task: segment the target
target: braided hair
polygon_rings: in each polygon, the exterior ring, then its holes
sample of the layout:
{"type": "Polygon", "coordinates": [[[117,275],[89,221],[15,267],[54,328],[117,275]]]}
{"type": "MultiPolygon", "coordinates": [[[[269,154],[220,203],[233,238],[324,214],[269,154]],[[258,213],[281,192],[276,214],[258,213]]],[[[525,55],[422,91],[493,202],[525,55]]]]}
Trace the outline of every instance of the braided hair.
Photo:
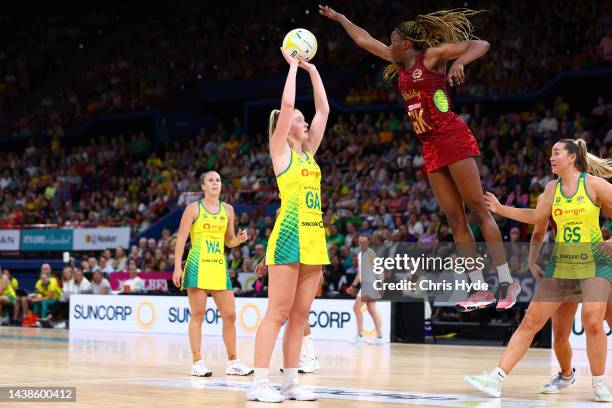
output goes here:
{"type": "MultiPolygon", "coordinates": [[[[418,15],[414,21],[407,21],[400,24],[394,30],[404,39],[408,39],[414,44],[414,48],[418,50],[424,50],[435,47],[443,43],[455,43],[476,38],[473,34],[474,29],[469,19],[469,17],[481,12],[469,9],[461,8],[462,9],[445,10],[423,15],[418,15]]],[[[389,81],[396,77],[399,72],[399,68],[397,64],[393,63],[386,67],[383,75],[385,80],[389,81]]]]}

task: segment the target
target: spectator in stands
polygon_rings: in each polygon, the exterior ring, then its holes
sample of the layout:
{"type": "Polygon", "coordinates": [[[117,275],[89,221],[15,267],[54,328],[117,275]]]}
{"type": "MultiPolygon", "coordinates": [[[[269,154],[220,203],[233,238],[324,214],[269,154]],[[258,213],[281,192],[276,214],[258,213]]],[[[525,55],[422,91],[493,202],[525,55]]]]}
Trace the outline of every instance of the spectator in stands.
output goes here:
{"type": "Polygon", "coordinates": [[[107,279],[103,277],[102,271],[98,271],[93,274],[91,286],[92,293],[96,295],[108,295],[112,294],[111,289],[110,283],[107,279]]]}
{"type": "MultiPolygon", "coordinates": [[[[155,271],[156,261],[154,254],[151,250],[146,250],[140,264],[140,269],[145,272],[151,272],[155,271]]],[[[131,264],[132,260],[130,260],[131,264]]]]}
{"type": "Polygon", "coordinates": [[[557,132],[559,126],[556,118],[555,118],[550,110],[546,110],[545,116],[540,122],[538,128],[538,133],[551,132],[557,132]]]}
{"type": "Polygon", "coordinates": [[[107,260],[106,256],[102,255],[99,258],[99,266],[98,270],[100,270],[105,274],[107,275],[113,272],[115,272],[114,271],[111,265],[107,260]]]}
{"type": "Polygon", "coordinates": [[[98,265],[97,259],[94,257],[89,257],[88,259],[88,263],[90,268],[90,272],[94,272],[102,268],[98,265]]]}
{"type": "Polygon", "coordinates": [[[137,268],[137,264],[134,260],[130,260],[128,266],[128,272],[130,277],[127,281],[123,282],[122,293],[138,293],[144,291],[144,281],[136,274],[142,272],[137,268]]]}
{"type": "Polygon", "coordinates": [[[113,263],[112,266],[115,271],[126,271],[127,269],[127,265],[128,259],[125,253],[125,251],[122,247],[118,247],[115,252],[115,258],[113,263]]]}
{"type": "Polygon", "coordinates": [[[241,293],[242,289],[242,285],[238,279],[238,273],[234,270],[230,270],[229,273],[230,279],[234,293],[237,294],[241,293]]]}

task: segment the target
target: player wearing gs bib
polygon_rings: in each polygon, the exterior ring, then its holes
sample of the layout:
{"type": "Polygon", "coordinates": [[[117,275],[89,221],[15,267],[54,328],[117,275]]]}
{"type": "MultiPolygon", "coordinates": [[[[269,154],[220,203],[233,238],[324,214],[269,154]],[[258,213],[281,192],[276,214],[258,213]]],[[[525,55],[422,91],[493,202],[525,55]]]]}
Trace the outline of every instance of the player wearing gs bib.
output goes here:
{"type": "Polygon", "coordinates": [[[599,276],[611,280],[610,266],[606,259],[605,255],[600,252],[599,245],[603,240],[599,220],[601,208],[592,201],[586,188],[586,175],[583,171],[579,177],[578,186],[574,194],[569,196],[563,193],[562,179],[557,180],[552,207],[552,217],[556,225],[555,247],[550,261],[547,266],[545,276],[560,279],[584,279],[599,276]]]}
{"type": "Polygon", "coordinates": [[[541,279],[525,316],[512,337],[498,367],[489,374],[465,377],[466,382],[475,388],[492,396],[500,397],[503,380],[526,353],[537,333],[566,300],[565,289],[574,282],[579,282],[582,295],[582,321],[587,340],[587,353],[591,370],[594,399],[598,401],[612,401],[612,397],[606,385],[604,376],[607,353],[607,340],[603,325],[611,290],[610,276],[606,271],[611,251],[608,246],[601,243],[601,235],[597,232],[599,207],[608,215],[612,215],[612,186],[604,178],[612,178],[612,159],[601,159],[589,153],[583,140],[563,139],[554,145],[550,159],[552,171],[561,180],[549,182],[535,209],[522,209],[501,205],[493,194],[487,193],[487,206],[491,211],[518,221],[537,225],[546,222],[552,215],[557,228],[556,247],[564,246],[568,249],[556,250],[554,268],[550,278],[541,279]],[[572,264],[578,259],[583,265],[572,264]],[[602,265],[605,273],[599,273],[602,265]],[[558,262],[561,255],[566,257],[558,262]]]}
{"type": "Polygon", "coordinates": [[[321,171],[314,158],[323,138],[329,112],[329,107],[323,83],[315,66],[307,62],[295,60],[282,48],[282,54],[290,67],[283,92],[280,109],[272,111],[269,118],[270,154],[280,193],[281,208],[268,244],[266,259],[268,266],[268,307],[257,332],[255,344],[255,380],[246,395],[247,400],[266,402],[281,402],[286,399],[305,400],[315,400],[317,395],[299,384],[297,374],[305,323],[322,275],[322,264],[329,264],[321,212],[321,171]],[[311,126],[306,122],[302,113],[295,108],[296,78],[298,66],[308,72],[312,84],[316,111],[311,126]],[[284,377],[280,392],[269,384],[268,371],[272,354],[280,328],[286,320],[283,343],[283,357],[284,377]]]}
{"type": "MultiPolygon", "coordinates": [[[[559,363],[560,369],[557,374],[552,377],[549,382],[543,385],[540,389],[540,393],[547,394],[553,394],[557,393],[562,389],[568,388],[575,383],[575,376],[576,370],[572,365],[572,349],[569,339],[580,298],[577,296],[566,299],[563,303],[554,313],[551,318],[554,337],[553,346],[556,358],[559,363]]],[[[555,221],[551,219],[535,225],[531,238],[529,257],[529,266],[534,277],[537,279],[544,277],[544,272],[536,262],[537,257],[541,247],[545,239],[547,229],[549,222],[555,235],[557,230],[555,221]]],[[[606,309],[605,319],[609,327],[612,327],[612,301],[609,299],[606,309]]],[[[539,196],[538,202],[542,201],[542,196],[539,196]]]]}
{"type": "Polygon", "coordinates": [[[281,207],[268,243],[266,258],[266,265],[289,264],[297,262],[308,265],[316,265],[329,264],[329,259],[326,244],[321,207],[321,170],[312,156],[308,151],[303,151],[303,156],[299,155],[296,151],[290,148],[290,163],[286,170],[277,176],[281,202],[281,207]]]}
{"type": "Polygon", "coordinates": [[[246,231],[239,231],[237,237],[234,232],[234,212],[233,207],[219,200],[222,185],[220,175],[213,170],[201,175],[200,180],[204,196],[202,200],[189,204],[183,213],[177,235],[173,281],[176,286],[187,290],[191,315],[189,323],[189,339],[193,357],[191,375],[207,377],[213,374],[206,366],[201,355],[201,331],[204,314],[206,309],[207,295],[211,294],[223,320],[223,337],[228,357],[225,375],[238,375],[242,376],[252,374],[253,370],[241,363],[236,354],[235,301],[225,257],[225,246],[236,247],[248,239],[246,231]],[[191,239],[191,246],[184,270],[181,266],[184,249],[188,235],[191,239]]]}
{"type": "MultiPolygon", "coordinates": [[[[475,258],[477,254],[474,237],[467,221],[464,209],[466,205],[484,237],[496,265],[499,278],[497,310],[506,310],[514,305],[521,288],[510,274],[499,228],[485,206],[479,173],[474,157],[480,155],[475,139],[467,125],[453,112],[446,86],[447,79],[451,86],[461,84],[465,78],[463,66],[483,56],[491,46],[485,41],[474,39],[473,28],[469,17],[479,12],[465,9],[442,11],[417,16],[414,21],[406,21],[394,28],[391,34],[391,44],[387,46],[350,21],[343,15],[326,6],[320,6],[320,13],[328,18],[339,22],[350,36],[361,48],[391,63],[385,70],[384,77],[389,81],[397,81],[398,88],[405,102],[405,108],[414,130],[422,144],[426,170],[435,197],[446,217],[458,247],[460,257],[475,258]],[[447,73],[446,64],[454,60],[447,73]]],[[[491,306],[496,302],[495,296],[488,290],[472,291],[466,300],[456,304],[457,311],[467,312],[491,306]]],[[[482,269],[472,269],[468,274],[472,282],[485,283],[482,269]]]]}

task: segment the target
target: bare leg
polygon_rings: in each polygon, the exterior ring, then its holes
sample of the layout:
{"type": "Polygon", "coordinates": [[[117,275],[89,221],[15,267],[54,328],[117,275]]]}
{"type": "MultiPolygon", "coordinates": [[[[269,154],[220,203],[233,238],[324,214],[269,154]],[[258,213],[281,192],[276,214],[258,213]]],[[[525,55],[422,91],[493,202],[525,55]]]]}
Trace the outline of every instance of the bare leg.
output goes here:
{"type": "Polygon", "coordinates": [[[234,292],[231,290],[224,290],[220,291],[210,291],[220,312],[223,322],[222,333],[229,361],[233,361],[237,358],[236,345],[236,329],[235,325],[236,317],[234,292]]]}
{"type": "Polygon", "coordinates": [[[191,312],[191,316],[188,328],[189,339],[193,357],[193,363],[201,359],[201,328],[206,308],[207,294],[205,290],[194,288],[188,288],[187,290],[190,308],[191,312]]]}

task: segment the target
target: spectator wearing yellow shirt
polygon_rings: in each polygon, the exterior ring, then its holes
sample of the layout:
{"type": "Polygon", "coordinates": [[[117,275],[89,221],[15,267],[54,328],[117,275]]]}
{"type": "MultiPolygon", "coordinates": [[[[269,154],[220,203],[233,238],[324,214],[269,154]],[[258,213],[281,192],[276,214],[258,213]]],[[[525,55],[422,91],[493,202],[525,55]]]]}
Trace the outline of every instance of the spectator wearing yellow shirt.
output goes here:
{"type": "Polygon", "coordinates": [[[394,133],[390,131],[388,123],[384,123],[383,125],[383,129],[379,133],[379,140],[381,144],[385,144],[390,143],[394,140],[394,133]]]}
{"type": "Polygon", "coordinates": [[[26,297],[21,298],[22,302],[22,307],[25,315],[29,312],[29,306],[31,303],[33,312],[41,316],[46,316],[48,313],[48,308],[62,297],[62,290],[59,286],[55,277],[51,277],[49,273],[42,271],[40,277],[35,286],[36,292],[26,297]]]}

